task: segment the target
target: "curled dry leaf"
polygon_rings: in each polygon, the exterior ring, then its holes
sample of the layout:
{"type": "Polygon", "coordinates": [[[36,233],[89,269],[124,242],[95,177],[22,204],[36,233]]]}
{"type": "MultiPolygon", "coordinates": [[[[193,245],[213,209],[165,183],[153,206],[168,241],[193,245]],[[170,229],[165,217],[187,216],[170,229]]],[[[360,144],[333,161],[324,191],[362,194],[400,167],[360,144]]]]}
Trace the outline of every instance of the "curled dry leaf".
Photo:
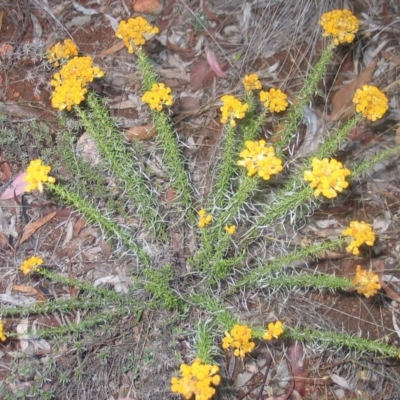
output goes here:
{"type": "Polygon", "coordinates": [[[215,73],[218,77],[224,78],[227,79],[228,77],[219,65],[214,53],[211,50],[207,49],[206,51],[206,55],[207,61],[211,68],[215,73]]]}
{"type": "Polygon", "coordinates": [[[1,195],[0,199],[5,200],[10,199],[14,199],[15,196],[18,196],[24,193],[25,193],[25,189],[28,183],[22,178],[27,174],[25,173],[20,173],[1,195]]]}
{"type": "Polygon", "coordinates": [[[135,0],[134,3],[133,8],[135,12],[142,13],[152,14],[153,13],[157,13],[161,11],[162,6],[159,0],[135,0]]]}
{"type": "Polygon", "coordinates": [[[21,244],[31,237],[38,229],[49,221],[54,218],[57,213],[56,211],[55,211],[38,220],[27,225],[22,236],[20,243],[21,244]]]}
{"type": "Polygon", "coordinates": [[[306,388],[305,386],[306,382],[307,374],[305,366],[303,346],[300,342],[296,341],[291,343],[288,350],[288,359],[290,366],[291,371],[295,381],[294,389],[302,396],[304,396],[306,388]]]}
{"type": "Polygon", "coordinates": [[[128,141],[139,140],[144,140],[152,138],[156,133],[154,126],[152,123],[146,125],[133,127],[128,130],[125,132],[125,136],[128,141]]]}

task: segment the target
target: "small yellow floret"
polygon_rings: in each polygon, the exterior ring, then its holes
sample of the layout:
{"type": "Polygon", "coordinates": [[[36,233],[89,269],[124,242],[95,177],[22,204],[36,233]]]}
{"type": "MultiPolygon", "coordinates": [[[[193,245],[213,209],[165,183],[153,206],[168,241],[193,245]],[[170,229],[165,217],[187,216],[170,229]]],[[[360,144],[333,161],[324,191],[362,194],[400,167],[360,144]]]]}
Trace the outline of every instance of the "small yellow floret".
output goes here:
{"type": "Polygon", "coordinates": [[[27,167],[26,174],[23,178],[28,184],[25,189],[26,193],[27,192],[38,189],[41,193],[43,190],[43,183],[55,183],[55,178],[47,175],[51,170],[51,166],[42,165],[42,161],[40,159],[36,159],[31,161],[29,166],[27,167]]]}
{"type": "Polygon", "coordinates": [[[257,174],[265,180],[269,180],[271,176],[278,173],[283,170],[282,162],[279,158],[275,157],[275,152],[273,146],[266,147],[266,140],[261,140],[259,141],[246,141],[245,144],[246,148],[240,154],[241,160],[237,161],[237,165],[245,167],[248,171],[247,175],[250,176],[257,174]]]}
{"type": "Polygon", "coordinates": [[[252,351],[255,347],[255,343],[251,341],[252,335],[252,330],[246,325],[240,325],[236,324],[231,330],[230,332],[225,332],[225,336],[222,341],[222,348],[227,349],[230,347],[234,348],[234,356],[244,358],[245,354],[252,351]]]}
{"type": "Polygon", "coordinates": [[[51,82],[51,85],[55,87],[52,98],[52,106],[61,110],[65,110],[70,111],[73,106],[78,104],[83,101],[87,92],[87,85],[95,79],[104,76],[104,72],[98,67],[93,65],[93,59],[90,57],[75,57],[68,61],[61,69],[59,73],[55,73],[51,82]]]}
{"type": "Polygon", "coordinates": [[[5,341],[6,339],[6,337],[4,333],[4,327],[3,322],[0,322],[0,341],[5,341]]]}
{"type": "Polygon", "coordinates": [[[167,87],[162,83],[154,83],[150,91],[145,92],[142,97],[142,101],[149,104],[150,108],[158,111],[162,110],[163,105],[171,106],[173,102],[173,96],[169,93],[171,93],[171,88],[167,87]]]}
{"type": "Polygon", "coordinates": [[[317,196],[322,195],[330,199],[336,197],[338,193],[343,191],[343,189],[347,188],[349,184],[345,179],[350,175],[350,170],[344,168],[342,163],[334,159],[329,160],[325,158],[321,160],[314,158],[312,160],[312,171],[308,170],[304,172],[304,179],[310,182],[310,186],[314,189],[314,195],[317,196]]]}
{"type": "Polygon", "coordinates": [[[268,91],[260,91],[260,99],[263,103],[265,107],[271,112],[278,112],[285,111],[289,104],[287,100],[287,95],[279,89],[272,88],[268,91]]]}
{"type": "Polygon", "coordinates": [[[207,213],[204,209],[202,209],[198,211],[199,219],[198,226],[201,228],[203,228],[211,223],[212,219],[212,215],[207,213]]]}
{"type": "Polygon", "coordinates": [[[363,270],[358,264],[356,274],[353,280],[353,284],[356,286],[358,294],[362,294],[368,298],[375,295],[381,288],[381,286],[379,283],[379,279],[378,275],[373,273],[374,272],[363,270]]]}
{"type": "Polygon", "coordinates": [[[230,126],[235,127],[236,123],[235,119],[243,119],[247,110],[249,106],[247,103],[242,103],[232,95],[224,95],[221,99],[223,105],[220,109],[222,113],[222,117],[220,121],[224,124],[229,121],[230,126]]]}
{"type": "Polygon", "coordinates": [[[159,32],[158,27],[152,27],[145,18],[138,16],[140,17],[132,18],[128,19],[128,21],[121,21],[115,34],[118,38],[122,39],[125,45],[128,49],[128,53],[134,53],[135,47],[141,46],[145,44],[146,40],[150,39],[159,32]]]}
{"type": "Polygon", "coordinates": [[[377,87],[368,85],[364,85],[362,88],[357,90],[353,99],[354,105],[355,103],[356,111],[362,113],[367,120],[375,121],[383,116],[388,109],[388,98],[377,87]]]}
{"type": "Polygon", "coordinates": [[[253,74],[249,75],[245,75],[245,76],[243,79],[243,84],[246,92],[249,92],[254,90],[258,90],[262,88],[262,85],[257,74],[253,74]]]}
{"type": "Polygon", "coordinates": [[[273,338],[277,339],[282,335],[284,331],[282,322],[278,321],[274,323],[272,323],[272,322],[268,324],[268,329],[264,335],[263,334],[263,339],[266,340],[272,340],[273,338]]]}
{"type": "Polygon", "coordinates": [[[354,240],[346,247],[346,251],[354,254],[355,255],[359,255],[359,247],[364,243],[370,246],[374,245],[375,238],[375,234],[371,225],[363,221],[350,221],[350,227],[342,231],[342,235],[347,236],[351,236],[354,240]]]}
{"type": "Polygon", "coordinates": [[[357,32],[359,28],[359,22],[357,18],[353,15],[351,11],[347,10],[333,10],[333,11],[325,13],[322,16],[319,23],[324,29],[323,35],[324,37],[331,36],[333,37],[333,41],[336,46],[342,43],[351,43],[354,39],[357,32]]]}
{"type": "Polygon", "coordinates": [[[226,232],[230,235],[233,235],[234,234],[236,230],[236,226],[234,225],[230,225],[232,226],[225,226],[224,228],[226,232]]]}
{"type": "Polygon", "coordinates": [[[219,385],[221,379],[219,374],[219,366],[208,364],[203,364],[200,359],[195,359],[192,365],[181,364],[180,368],[181,378],[173,377],[171,380],[171,392],[183,395],[185,399],[189,400],[194,396],[194,400],[208,400],[212,398],[216,392],[215,388],[213,386],[219,385]]]}
{"type": "Polygon", "coordinates": [[[33,256],[28,259],[24,261],[20,268],[23,274],[26,275],[30,273],[31,272],[35,272],[40,271],[40,267],[39,269],[38,266],[44,263],[44,260],[39,257],[33,256]]]}
{"type": "Polygon", "coordinates": [[[57,67],[60,65],[60,61],[66,60],[70,58],[78,55],[78,49],[75,43],[71,39],[67,39],[62,43],[58,43],[51,48],[47,50],[47,59],[57,67]]]}

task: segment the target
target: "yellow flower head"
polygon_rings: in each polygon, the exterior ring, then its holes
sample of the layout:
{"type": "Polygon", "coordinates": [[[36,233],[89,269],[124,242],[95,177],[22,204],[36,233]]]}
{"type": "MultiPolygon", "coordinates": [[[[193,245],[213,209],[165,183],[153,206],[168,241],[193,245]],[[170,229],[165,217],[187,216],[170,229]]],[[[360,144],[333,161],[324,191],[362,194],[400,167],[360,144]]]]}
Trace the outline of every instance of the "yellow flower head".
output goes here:
{"type": "Polygon", "coordinates": [[[267,147],[265,139],[258,141],[246,141],[245,144],[246,148],[240,154],[241,160],[237,161],[237,165],[245,167],[248,171],[247,175],[250,176],[257,174],[265,180],[269,180],[271,176],[278,173],[283,170],[282,162],[279,158],[275,157],[275,152],[272,146],[267,147]]]}
{"type": "Polygon", "coordinates": [[[44,263],[44,260],[39,257],[33,256],[23,262],[20,268],[23,274],[26,275],[33,271],[33,272],[40,271],[40,267],[39,269],[38,266],[44,263]]]}
{"type": "Polygon", "coordinates": [[[287,95],[279,89],[272,88],[268,91],[260,91],[260,99],[263,103],[265,107],[271,112],[278,112],[285,111],[288,106],[287,95]]]}
{"type": "Polygon", "coordinates": [[[26,193],[27,192],[38,189],[41,193],[43,190],[43,183],[55,183],[55,178],[47,175],[51,170],[51,166],[42,165],[42,161],[40,159],[36,159],[31,161],[29,166],[27,167],[26,174],[23,178],[28,184],[25,189],[26,193]]]}
{"type": "Polygon", "coordinates": [[[374,272],[363,270],[358,264],[356,274],[353,280],[353,284],[355,285],[359,294],[364,294],[368,298],[375,295],[381,288],[381,286],[379,283],[379,279],[378,275],[373,273],[374,272]]]}
{"type": "Polygon", "coordinates": [[[249,75],[245,75],[245,76],[242,81],[246,92],[250,92],[254,90],[258,90],[262,88],[262,87],[261,83],[257,74],[253,74],[249,75]]]}
{"type": "Polygon", "coordinates": [[[272,340],[273,338],[277,339],[282,335],[284,331],[282,322],[278,321],[276,323],[272,323],[272,322],[268,324],[268,329],[264,335],[263,334],[263,339],[266,340],[272,340]]]}
{"type": "Polygon", "coordinates": [[[0,321],[0,341],[5,341],[6,339],[6,337],[4,333],[4,327],[3,322],[0,321]]]}
{"type": "Polygon", "coordinates": [[[51,48],[47,50],[47,59],[57,67],[60,65],[60,61],[66,60],[70,58],[78,55],[78,49],[75,43],[71,39],[67,39],[62,43],[58,43],[51,48]]]}
{"type": "Polygon", "coordinates": [[[222,348],[227,349],[230,347],[234,348],[234,356],[244,358],[245,354],[252,351],[255,347],[255,343],[251,341],[252,335],[252,330],[246,325],[237,325],[232,328],[230,332],[225,332],[225,336],[222,341],[222,348]]]}
{"type": "Polygon", "coordinates": [[[216,386],[220,383],[219,366],[208,364],[203,364],[200,359],[195,359],[192,365],[182,364],[180,367],[181,378],[173,377],[171,380],[171,392],[183,395],[185,399],[190,400],[194,394],[196,400],[208,400],[212,398],[216,392],[215,388],[212,386],[216,386]]]}
{"type": "Polygon", "coordinates": [[[368,85],[364,85],[362,88],[357,90],[353,99],[354,105],[355,103],[356,111],[362,113],[364,117],[372,121],[375,121],[383,116],[388,109],[388,98],[377,87],[368,85]]]}
{"type": "Polygon", "coordinates": [[[312,158],[312,171],[308,170],[304,172],[304,179],[310,182],[310,186],[314,189],[314,195],[317,196],[321,195],[321,194],[330,199],[336,197],[338,192],[341,192],[350,185],[345,181],[346,177],[350,175],[350,170],[344,168],[342,163],[334,159],[330,160],[326,158],[320,160],[316,158],[312,158]]]}
{"type": "Polygon", "coordinates": [[[61,69],[60,72],[53,75],[53,79],[50,84],[55,87],[52,98],[52,106],[61,110],[65,109],[70,111],[73,106],[78,104],[83,101],[87,92],[87,85],[95,79],[104,76],[104,72],[98,67],[93,65],[93,58],[89,57],[75,57],[67,62],[61,69]]]}
{"type": "Polygon", "coordinates": [[[247,103],[242,103],[232,95],[224,95],[221,99],[223,105],[220,109],[222,113],[222,117],[220,122],[224,124],[229,121],[231,127],[236,125],[235,119],[243,119],[247,110],[249,106],[247,103]]]}
{"type": "Polygon", "coordinates": [[[346,236],[350,236],[355,240],[352,240],[350,244],[346,247],[346,251],[354,254],[355,255],[359,255],[359,247],[364,243],[370,246],[374,245],[375,238],[375,234],[373,230],[371,225],[363,221],[350,221],[350,227],[342,231],[342,235],[346,236]]]}
{"type": "Polygon", "coordinates": [[[226,232],[230,235],[233,235],[234,234],[236,230],[236,226],[234,225],[230,225],[232,226],[225,226],[224,228],[226,232]]]}
{"type": "Polygon", "coordinates": [[[132,18],[128,19],[128,21],[121,21],[116,32],[116,37],[122,39],[125,45],[128,49],[128,53],[134,53],[135,47],[141,46],[145,44],[146,40],[150,39],[160,31],[157,27],[152,27],[145,18],[138,16],[140,17],[132,18]]]}
{"type": "Polygon", "coordinates": [[[351,11],[347,10],[333,10],[333,11],[325,13],[322,16],[319,23],[324,29],[323,35],[324,37],[331,36],[333,37],[333,41],[336,46],[342,43],[351,43],[354,39],[357,32],[359,28],[359,22],[357,18],[353,15],[351,11]]]}
{"type": "Polygon", "coordinates": [[[157,111],[161,111],[164,104],[168,106],[171,106],[173,102],[173,96],[169,93],[171,93],[171,88],[167,87],[162,83],[154,83],[152,87],[151,91],[146,91],[142,97],[142,101],[149,104],[151,109],[156,109],[157,111]]]}
{"type": "Polygon", "coordinates": [[[81,80],[74,79],[76,80],[69,80],[60,85],[55,87],[52,96],[52,107],[61,110],[65,110],[70,111],[74,105],[80,104],[85,98],[87,91],[86,85],[83,85],[81,80]]]}
{"type": "Polygon", "coordinates": [[[207,213],[204,209],[202,209],[198,211],[199,219],[198,226],[201,228],[203,228],[211,223],[212,219],[212,215],[207,213]]]}

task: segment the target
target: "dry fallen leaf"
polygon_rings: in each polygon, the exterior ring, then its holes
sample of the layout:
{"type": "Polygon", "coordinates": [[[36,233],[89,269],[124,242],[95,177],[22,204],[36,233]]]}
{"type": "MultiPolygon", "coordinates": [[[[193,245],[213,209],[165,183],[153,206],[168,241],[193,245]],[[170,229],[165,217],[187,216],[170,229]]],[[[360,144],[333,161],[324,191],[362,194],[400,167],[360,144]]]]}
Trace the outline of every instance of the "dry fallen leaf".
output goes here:
{"type": "Polygon", "coordinates": [[[38,301],[46,301],[47,299],[43,292],[38,289],[28,285],[13,285],[12,290],[33,295],[34,295],[37,297],[38,301]]]}
{"type": "Polygon", "coordinates": [[[7,182],[11,177],[11,170],[9,165],[8,162],[5,161],[0,164],[0,165],[2,173],[2,182],[7,182]]]}
{"type": "Polygon", "coordinates": [[[339,90],[335,94],[332,99],[332,111],[329,120],[332,122],[351,117],[355,113],[355,109],[353,103],[353,98],[355,94],[356,90],[360,89],[364,85],[370,83],[377,63],[377,59],[371,63],[371,65],[361,73],[352,81],[348,84],[344,86],[339,90]]]}
{"type": "Polygon", "coordinates": [[[21,244],[31,237],[38,229],[49,221],[54,218],[54,216],[58,213],[55,211],[38,220],[27,225],[22,236],[20,243],[21,244]]]}
{"type": "Polygon", "coordinates": [[[102,51],[95,56],[98,57],[103,57],[108,56],[117,52],[121,50],[125,47],[125,45],[123,41],[119,41],[119,42],[107,49],[102,51]]]}
{"type": "Polygon", "coordinates": [[[14,47],[6,43],[3,43],[0,47],[0,55],[4,56],[9,54],[12,53],[14,47]]]}
{"type": "Polygon", "coordinates": [[[84,217],[80,217],[75,224],[73,231],[73,235],[75,238],[79,236],[80,233],[86,224],[86,220],[84,217]]]}
{"type": "Polygon", "coordinates": [[[132,127],[126,131],[125,132],[125,136],[128,141],[139,140],[144,140],[152,138],[156,133],[156,132],[152,123],[142,126],[136,126],[132,127]]]}
{"type": "Polygon", "coordinates": [[[159,0],[135,0],[134,3],[133,8],[135,12],[141,13],[145,13],[149,14],[154,13],[161,11],[161,4],[159,0]]]}
{"type": "Polygon", "coordinates": [[[194,92],[198,90],[202,87],[207,87],[206,82],[212,82],[212,79],[215,75],[214,71],[212,71],[207,61],[203,60],[196,60],[193,64],[190,75],[190,80],[191,90],[194,92]]]}

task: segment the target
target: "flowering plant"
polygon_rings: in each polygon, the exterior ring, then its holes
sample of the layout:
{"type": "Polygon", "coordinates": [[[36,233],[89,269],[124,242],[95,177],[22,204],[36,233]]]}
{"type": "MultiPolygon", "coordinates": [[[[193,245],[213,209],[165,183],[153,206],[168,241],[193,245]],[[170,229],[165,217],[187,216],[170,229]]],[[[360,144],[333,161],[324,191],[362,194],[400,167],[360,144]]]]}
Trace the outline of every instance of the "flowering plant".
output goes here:
{"type": "Polygon", "coordinates": [[[310,182],[310,186],[314,189],[314,195],[317,196],[321,195],[321,194],[330,199],[336,197],[338,192],[342,192],[349,185],[345,178],[350,175],[350,170],[344,168],[342,163],[334,159],[330,160],[326,158],[320,160],[317,158],[312,158],[312,170],[306,170],[304,173],[304,179],[310,182]]]}
{"type": "Polygon", "coordinates": [[[253,74],[249,75],[245,75],[242,81],[246,92],[250,92],[254,90],[258,90],[262,88],[262,85],[257,74],[253,74]]]}
{"type": "Polygon", "coordinates": [[[221,98],[223,105],[220,109],[222,113],[221,123],[225,124],[229,121],[230,126],[233,127],[237,125],[235,119],[243,119],[247,110],[249,106],[247,103],[242,103],[232,95],[226,95],[221,98]]]}
{"type": "Polygon", "coordinates": [[[207,213],[204,209],[202,209],[198,211],[199,219],[198,226],[201,228],[203,228],[211,223],[212,219],[212,215],[207,213]]]}
{"type": "Polygon", "coordinates": [[[260,91],[260,99],[263,104],[265,108],[269,109],[270,112],[278,112],[285,111],[288,106],[287,95],[279,89],[272,88],[268,91],[260,91]]]}
{"type": "Polygon", "coordinates": [[[173,102],[173,96],[169,93],[171,93],[171,89],[167,87],[162,83],[154,83],[150,91],[145,92],[142,97],[142,101],[148,103],[151,109],[155,109],[158,111],[162,110],[163,105],[171,106],[173,102]]]}
{"type": "Polygon", "coordinates": [[[368,271],[364,270],[358,264],[355,278],[354,276],[353,282],[356,287],[359,294],[364,294],[367,298],[375,295],[381,287],[379,283],[379,279],[378,275],[373,273],[372,271],[368,271]]]}
{"type": "Polygon", "coordinates": [[[278,321],[274,323],[272,322],[268,324],[268,330],[264,333],[263,338],[265,340],[272,340],[273,338],[278,339],[278,337],[282,335],[284,331],[282,322],[278,321]]]}
{"type": "Polygon", "coordinates": [[[43,264],[44,260],[39,257],[33,256],[28,259],[25,260],[22,264],[20,268],[23,274],[26,275],[33,271],[34,272],[36,272],[40,270],[38,266],[43,264]]]}
{"type": "Polygon", "coordinates": [[[6,339],[6,337],[4,333],[4,327],[3,322],[0,321],[0,341],[5,341],[6,339]]]}
{"type": "Polygon", "coordinates": [[[269,180],[271,176],[278,173],[283,170],[282,161],[275,156],[275,152],[273,146],[266,146],[266,140],[262,140],[258,141],[245,141],[246,150],[241,151],[240,156],[243,159],[237,161],[237,165],[245,167],[248,171],[247,175],[250,176],[257,174],[265,180],[269,180]]]}
{"type": "Polygon", "coordinates": [[[115,34],[118,38],[122,39],[125,45],[128,49],[128,53],[134,53],[135,46],[136,47],[144,45],[146,41],[159,32],[158,27],[152,27],[145,18],[138,16],[140,17],[132,18],[128,19],[128,21],[121,21],[115,34]]]}
{"type": "Polygon", "coordinates": [[[55,178],[48,175],[51,170],[50,166],[43,165],[41,159],[36,159],[31,161],[28,167],[27,166],[26,174],[23,178],[28,184],[25,189],[27,192],[32,191],[38,189],[41,193],[43,190],[43,183],[55,183],[55,178]]]}
{"type": "Polygon", "coordinates": [[[364,85],[362,88],[357,90],[353,99],[357,112],[362,113],[364,117],[372,121],[379,119],[384,115],[388,108],[388,100],[384,93],[383,93],[376,87],[368,85],[364,85]]]}
{"type": "Polygon", "coordinates": [[[357,18],[353,15],[351,11],[344,9],[346,10],[334,10],[323,14],[320,20],[320,25],[324,28],[323,37],[331,36],[333,37],[333,41],[336,46],[342,43],[351,43],[354,39],[357,32],[359,28],[359,22],[357,18]]]}
{"type": "Polygon", "coordinates": [[[251,341],[252,335],[252,330],[248,326],[244,325],[240,325],[236,324],[231,330],[230,332],[225,332],[225,336],[222,342],[222,346],[225,350],[230,347],[234,348],[234,356],[244,358],[245,354],[252,351],[255,347],[255,343],[251,341]]]}
{"type": "Polygon", "coordinates": [[[342,235],[347,236],[351,236],[354,240],[346,247],[346,251],[355,254],[353,255],[358,255],[360,246],[365,243],[369,246],[373,246],[375,239],[375,234],[373,230],[371,225],[363,221],[351,221],[349,228],[342,231],[342,235]]]}
{"type": "Polygon", "coordinates": [[[174,393],[178,393],[183,395],[185,399],[191,399],[194,394],[196,400],[207,400],[212,398],[216,391],[213,386],[217,386],[220,382],[221,378],[218,374],[219,370],[219,367],[211,364],[203,364],[201,360],[197,358],[191,365],[183,364],[180,365],[181,378],[173,377],[171,380],[171,391],[174,393]]]}
{"type": "Polygon", "coordinates": [[[50,62],[54,64],[54,66],[58,67],[62,61],[78,55],[78,49],[75,43],[71,39],[67,39],[62,43],[57,43],[51,48],[47,50],[47,57],[50,62]]]}

